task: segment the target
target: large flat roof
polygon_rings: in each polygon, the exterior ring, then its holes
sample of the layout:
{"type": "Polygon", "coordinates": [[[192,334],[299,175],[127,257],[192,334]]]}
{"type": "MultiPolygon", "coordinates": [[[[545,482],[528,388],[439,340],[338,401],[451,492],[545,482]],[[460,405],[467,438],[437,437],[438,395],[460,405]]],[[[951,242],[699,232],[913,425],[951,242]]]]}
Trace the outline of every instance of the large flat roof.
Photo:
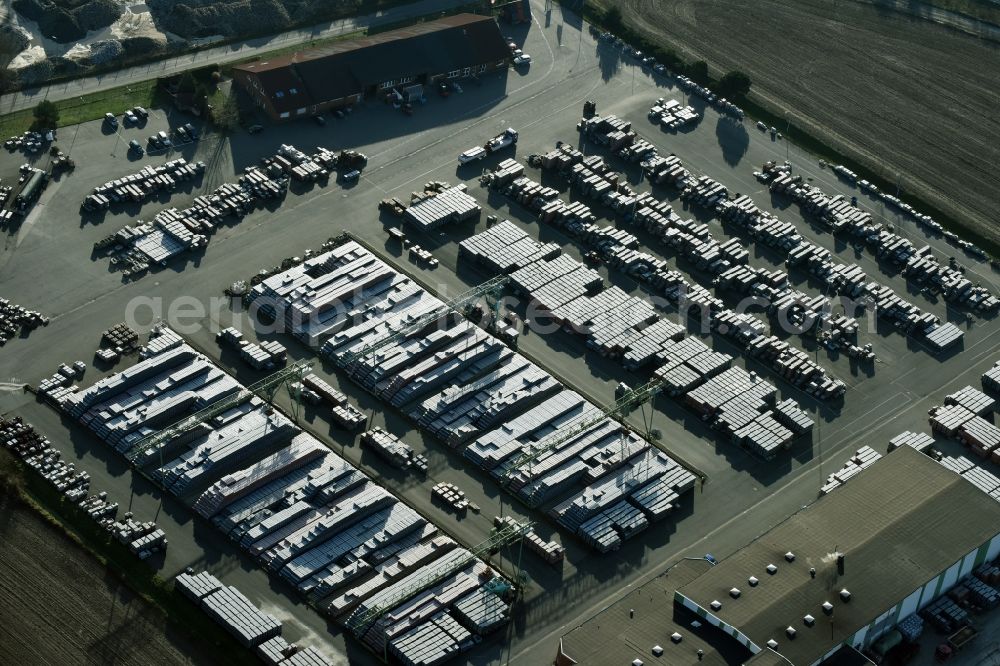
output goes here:
{"type": "Polygon", "coordinates": [[[790,517],[682,588],[678,592],[741,632],[762,649],[771,638],[779,643],[778,651],[797,666],[812,663],[973,550],[1000,533],[1000,505],[955,473],[909,447],[903,447],[884,457],[843,486],[790,517]],[[838,576],[835,552],[845,555],[845,574],[838,576]],[[828,601],[834,606],[832,617],[825,616],[820,605],[828,601]],[[809,629],[802,620],[807,613],[815,617],[815,626],[809,629]],[[787,638],[784,630],[791,625],[798,631],[794,640],[787,638]],[[713,599],[723,604],[719,611],[708,610],[713,599]],[[844,588],[851,593],[846,604],[838,594],[844,588]],[[728,594],[734,586],[742,593],[736,600],[728,594]],[[760,581],[755,588],[747,583],[752,575],[760,581]],[[789,551],[796,557],[790,564],[783,556],[789,551]],[[778,568],[772,576],[766,570],[770,563],[778,568]],[[816,579],[810,579],[809,568],[816,568],[816,579]]]}
{"type": "Polygon", "coordinates": [[[665,573],[633,590],[619,601],[609,606],[563,636],[562,645],[564,653],[580,664],[631,664],[637,657],[647,665],[686,666],[730,666],[742,664],[750,657],[750,652],[737,643],[714,646],[710,640],[713,629],[702,621],[699,630],[691,626],[692,621],[702,620],[692,612],[673,606],[672,601],[675,590],[701,575],[709,565],[706,561],[681,560],[665,573]],[[655,657],[651,649],[658,644],[664,649],[663,656],[655,657]],[[675,645],[669,637],[675,632],[680,633],[683,640],[675,645]],[[700,662],[696,654],[700,648],[705,654],[700,662]]]}

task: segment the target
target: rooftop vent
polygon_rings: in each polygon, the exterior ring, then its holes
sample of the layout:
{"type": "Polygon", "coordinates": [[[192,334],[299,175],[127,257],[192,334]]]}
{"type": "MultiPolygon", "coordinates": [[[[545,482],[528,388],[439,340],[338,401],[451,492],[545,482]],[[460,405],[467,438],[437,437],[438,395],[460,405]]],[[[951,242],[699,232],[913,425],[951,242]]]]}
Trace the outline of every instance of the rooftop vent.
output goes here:
{"type": "Polygon", "coordinates": [[[851,593],[845,588],[839,592],[840,599],[845,603],[848,603],[851,598],[851,593]]]}
{"type": "Polygon", "coordinates": [[[658,657],[662,656],[663,652],[664,652],[663,648],[659,645],[654,645],[651,651],[653,655],[658,657]]]}
{"type": "Polygon", "coordinates": [[[797,633],[795,628],[791,626],[788,626],[785,631],[786,636],[790,639],[794,639],[796,637],[796,633],[797,633]]]}
{"type": "Polygon", "coordinates": [[[784,556],[785,560],[790,563],[794,561],[795,559],[795,555],[793,552],[789,551],[784,556]]]}
{"type": "Polygon", "coordinates": [[[829,616],[832,616],[834,607],[828,600],[822,604],[822,609],[824,613],[829,616]]]}
{"type": "Polygon", "coordinates": [[[729,594],[733,599],[737,599],[741,596],[741,591],[737,588],[733,587],[729,592],[729,594]]]}
{"type": "Polygon", "coordinates": [[[766,568],[766,570],[769,575],[773,575],[777,573],[778,569],[777,568],[774,564],[768,564],[766,568]]]}
{"type": "Polygon", "coordinates": [[[644,662],[641,659],[637,658],[631,662],[632,666],[644,666],[644,662]]]}
{"type": "Polygon", "coordinates": [[[710,604],[710,608],[714,611],[718,611],[721,610],[722,606],[721,602],[717,600],[713,600],[710,604]]]}
{"type": "Polygon", "coordinates": [[[811,627],[815,625],[815,619],[811,614],[806,614],[803,618],[803,622],[807,627],[811,627]]]}
{"type": "Polygon", "coordinates": [[[751,587],[755,587],[758,585],[759,581],[755,576],[750,576],[748,579],[748,583],[751,587]]]}
{"type": "Polygon", "coordinates": [[[775,650],[777,649],[779,644],[776,640],[772,639],[767,642],[767,645],[770,649],[775,650]]]}
{"type": "Polygon", "coordinates": [[[680,643],[682,640],[682,636],[679,632],[675,632],[671,634],[670,638],[673,643],[676,644],[680,643]]]}

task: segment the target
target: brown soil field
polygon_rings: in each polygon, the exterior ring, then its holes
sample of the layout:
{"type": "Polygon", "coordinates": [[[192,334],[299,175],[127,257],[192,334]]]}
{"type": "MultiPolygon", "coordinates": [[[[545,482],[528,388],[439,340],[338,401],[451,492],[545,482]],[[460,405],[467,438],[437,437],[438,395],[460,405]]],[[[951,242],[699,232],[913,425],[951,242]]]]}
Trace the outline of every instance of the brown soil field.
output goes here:
{"type": "Polygon", "coordinates": [[[714,77],[735,68],[747,72],[754,83],[750,98],[888,181],[900,183],[903,197],[916,195],[950,217],[957,225],[969,228],[995,246],[1000,245],[1000,223],[996,222],[1000,199],[1000,95],[997,84],[1000,67],[1000,46],[928,22],[860,3],[831,0],[623,0],[618,3],[627,25],[648,39],[674,48],[686,60],[705,59],[714,77]]]}
{"type": "Polygon", "coordinates": [[[29,508],[0,494],[0,663],[28,666],[44,664],[105,664],[145,666],[152,664],[167,666],[207,663],[191,657],[192,650],[167,625],[161,614],[132,592],[73,542],[29,508]]]}

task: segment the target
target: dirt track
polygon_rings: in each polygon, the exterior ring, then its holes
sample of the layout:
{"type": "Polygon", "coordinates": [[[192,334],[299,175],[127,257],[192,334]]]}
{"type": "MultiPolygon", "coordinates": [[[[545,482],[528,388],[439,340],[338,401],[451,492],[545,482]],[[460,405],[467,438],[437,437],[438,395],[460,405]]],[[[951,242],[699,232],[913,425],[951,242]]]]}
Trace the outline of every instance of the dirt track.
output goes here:
{"type": "Polygon", "coordinates": [[[995,244],[1000,244],[1000,225],[996,222],[1000,196],[1000,92],[996,83],[1000,65],[1000,47],[939,26],[861,4],[828,0],[626,0],[620,3],[627,23],[648,36],[673,46],[685,59],[705,59],[715,75],[738,67],[753,78],[753,96],[841,152],[847,154],[891,182],[899,177],[903,195],[915,193],[962,224],[973,228],[995,244]]]}
{"type": "Polygon", "coordinates": [[[74,544],[32,512],[0,497],[0,663],[25,665],[46,664],[108,664],[146,666],[153,664],[168,666],[204,663],[185,655],[191,651],[165,627],[164,619],[74,544]]]}

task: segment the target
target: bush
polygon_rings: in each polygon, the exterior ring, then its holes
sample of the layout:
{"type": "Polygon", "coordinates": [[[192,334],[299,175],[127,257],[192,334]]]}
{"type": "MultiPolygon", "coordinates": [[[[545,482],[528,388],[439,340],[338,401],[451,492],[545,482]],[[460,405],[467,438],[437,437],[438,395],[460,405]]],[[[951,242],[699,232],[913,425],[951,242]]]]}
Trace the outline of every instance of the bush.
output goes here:
{"type": "Polygon", "coordinates": [[[725,74],[719,81],[717,87],[718,94],[730,100],[740,100],[744,98],[749,94],[751,87],[751,80],[749,76],[743,72],[739,71],[732,71],[725,74]]]}
{"type": "Polygon", "coordinates": [[[42,100],[37,104],[33,110],[33,116],[34,120],[32,126],[36,129],[52,129],[58,126],[59,115],[59,110],[56,104],[49,100],[42,100]]]}
{"type": "Polygon", "coordinates": [[[707,63],[703,60],[699,60],[688,64],[685,68],[686,74],[691,80],[700,85],[708,85],[710,81],[707,63]]]}

